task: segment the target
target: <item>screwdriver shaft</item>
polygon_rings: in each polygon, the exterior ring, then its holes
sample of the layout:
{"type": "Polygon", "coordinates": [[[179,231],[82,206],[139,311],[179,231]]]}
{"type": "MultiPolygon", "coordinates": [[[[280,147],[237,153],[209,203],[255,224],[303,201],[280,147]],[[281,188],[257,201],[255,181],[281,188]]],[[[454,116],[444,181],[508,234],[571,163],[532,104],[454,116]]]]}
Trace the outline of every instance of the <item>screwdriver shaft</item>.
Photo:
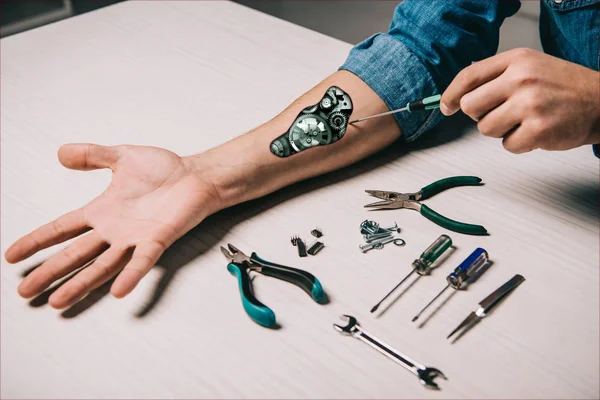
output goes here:
{"type": "Polygon", "coordinates": [[[374,313],[383,302],[384,301],[401,285],[417,270],[414,269],[403,279],[387,294],[380,300],[380,302],[375,305],[369,312],[374,313]]]}
{"type": "Polygon", "coordinates": [[[416,321],[424,311],[440,297],[445,291],[447,289],[451,286],[450,285],[449,283],[445,288],[436,295],[415,317],[413,317],[412,322],[416,321]]]}
{"type": "Polygon", "coordinates": [[[388,115],[393,114],[407,110],[407,106],[402,108],[385,112],[365,117],[354,120],[349,122],[349,125],[367,120],[374,118],[376,118],[388,115]]]}

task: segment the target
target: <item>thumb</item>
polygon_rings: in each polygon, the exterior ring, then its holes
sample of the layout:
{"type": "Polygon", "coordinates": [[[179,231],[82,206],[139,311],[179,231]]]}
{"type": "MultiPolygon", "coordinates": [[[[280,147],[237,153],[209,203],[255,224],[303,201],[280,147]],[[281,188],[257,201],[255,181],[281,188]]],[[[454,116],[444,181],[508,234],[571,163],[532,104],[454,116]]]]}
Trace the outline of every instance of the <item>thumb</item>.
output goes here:
{"type": "Polygon", "coordinates": [[[116,146],[103,146],[92,144],[78,144],[67,144],[60,147],[58,151],[58,158],[61,164],[69,169],[82,170],[91,170],[105,168],[112,168],[119,158],[121,154],[116,146]]]}

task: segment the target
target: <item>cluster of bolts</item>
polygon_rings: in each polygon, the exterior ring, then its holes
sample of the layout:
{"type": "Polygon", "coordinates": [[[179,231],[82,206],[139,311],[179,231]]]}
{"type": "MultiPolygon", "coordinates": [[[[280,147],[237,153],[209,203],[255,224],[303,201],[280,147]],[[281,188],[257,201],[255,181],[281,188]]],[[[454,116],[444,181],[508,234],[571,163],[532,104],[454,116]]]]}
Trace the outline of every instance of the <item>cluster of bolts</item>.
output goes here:
{"type": "Polygon", "coordinates": [[[393,233],[399,233],[400,229],[395,222],[393,227],[381,228],[379,224],[375,221],[365,220],[360,225],[360,231],[363,236],[363,238],[366,243],[358,247],[364,253],[373,249],[382,249],[387,244],[393,242],[395,245],[402,246],[406,243],[403,239],[394,236],[393,233]]]}

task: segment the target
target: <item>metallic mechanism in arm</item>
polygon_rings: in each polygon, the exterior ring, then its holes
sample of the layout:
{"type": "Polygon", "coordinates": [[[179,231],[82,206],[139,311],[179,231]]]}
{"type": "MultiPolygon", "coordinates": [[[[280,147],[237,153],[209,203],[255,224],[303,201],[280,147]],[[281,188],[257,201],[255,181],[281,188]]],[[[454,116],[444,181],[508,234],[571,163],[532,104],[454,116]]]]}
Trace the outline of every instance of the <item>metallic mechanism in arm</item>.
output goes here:
{"type": "Polygon", "coordinates": [[[342,138],[345,133],[349,119],[353,109],[353,104],[348,94],[336,86],[332,86],[327,91],[319,103],[309,106],[302,110],[287,132],[275,139],[270,146],[271,152],[277,156],[284,158],[312,147],[325,145],[333,143],[342,138]]]}

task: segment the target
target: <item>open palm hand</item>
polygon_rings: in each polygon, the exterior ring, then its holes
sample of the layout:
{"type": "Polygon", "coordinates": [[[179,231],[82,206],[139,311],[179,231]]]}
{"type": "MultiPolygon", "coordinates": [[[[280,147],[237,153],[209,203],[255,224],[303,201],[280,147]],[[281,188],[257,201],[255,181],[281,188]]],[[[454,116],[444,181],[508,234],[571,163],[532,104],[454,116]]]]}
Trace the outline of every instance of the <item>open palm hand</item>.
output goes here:
{"type": "Polygon", "coordinates": [[[66,167],[79,170],[110,168],[113,172],[112,180],[108,188],[99,196],[83,207],[66,214],[19,239],[6,251],[6,260],[12,263],[24,260],[42,249],[79,237],[59,253],[48,259],[25,278],[19,287],[19,293],[26,298],[38,295],[54,282],[83,266],[90,263],[51,295],[49,304],[56,308],[68,307],[99,286],[117,276],[110,290],[115,297],[122,297],[129,293],[152,267],[167,247],[210,214],[218,210],[219,197],[215,186],[197,170],[192,162],[165,149],[139,146],[122,146],[108,147],[89,144],[72,144],[61,147],[58,154],[60,162],[66,167]]]}

